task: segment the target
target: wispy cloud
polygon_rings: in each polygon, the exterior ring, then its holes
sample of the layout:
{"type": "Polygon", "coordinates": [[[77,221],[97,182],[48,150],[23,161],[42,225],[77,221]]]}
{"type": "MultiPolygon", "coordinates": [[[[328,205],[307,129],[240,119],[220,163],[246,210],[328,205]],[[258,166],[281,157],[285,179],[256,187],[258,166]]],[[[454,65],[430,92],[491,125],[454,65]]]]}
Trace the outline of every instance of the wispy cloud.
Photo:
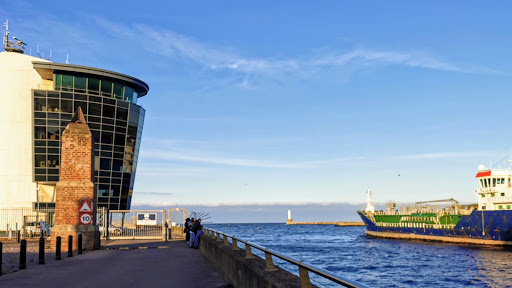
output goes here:
{"type": "Polygon", "coordinates": [[[141,191],[137,191],[138,194],[153,195],[159,196],[163,196],[174,195],[174,193],[168,192],[151,192],[141,191]]]}
{"type": "Polygon", "coordinates": [[[238,158],[234,157],[224,157],[208,155],[190,154],[180,152],[155,149],[145,149],[143,153],[143,157],[149,159],[154,159],[172,161],[190,162],[208,164],[212,164],[232,166],[250,167],[269,168],[307,168],[307,165],[299,163],[292,163],[273,161],[238,158]]]}
{"type": "Polygon", "coordinates": [[[194,177],[208,175],[210,171],[206,168],[196,169],[189,169],[172,167],[168,167],[157,165],[150,165],[150,168],[142,165],[137,166],[137,175],[152,176],[161,176],[165,177],[182,176],[187,176],[194,177]]]}
{"type": "Polygon", "coordinates": [[[439,153],[429,153],[411,154],[407,155],[399,156],[399,158],[408,159],[434,159],[453,158],[473,158],[478,155],[482,155],[485,153],[477,152],[467,152],[461,153],[445,152],[441,152],[439,153]]]}
{"type": "MultiPolygon", "coordinates": [[[[123,26],[117,23],[104,19],[97,19],[96,23],[114,36],[118,36],[137,38],[143,37],[144,49],[149,53],[155,53],[163,57],[191,61],[200,65],[205,69],[216,70],[224,70],[242,73],[246,75],[273,74],[309,71],[317,69],[337,67],[345,67],[349,65],[359,65],[363,68],[372,65],[399,65],[433,70],[464,73],[487,74],[499,74],[499,71],[482,67],[475,67],[468,65],[459,65],[448,62],[422,51],[383,51],[359,48],[347,51],[325,52],[321,55],[307,55],[293,58],[283,59],[269,57],[261,58],[245,57],[231,48],[219,47],[205,43],[190,37],[165,28],[157,28],[145,25],[134,24],[130,27],[123,26]]],[[[244,76],[241,86],[248,87],[248,77],[244,76]]]]}

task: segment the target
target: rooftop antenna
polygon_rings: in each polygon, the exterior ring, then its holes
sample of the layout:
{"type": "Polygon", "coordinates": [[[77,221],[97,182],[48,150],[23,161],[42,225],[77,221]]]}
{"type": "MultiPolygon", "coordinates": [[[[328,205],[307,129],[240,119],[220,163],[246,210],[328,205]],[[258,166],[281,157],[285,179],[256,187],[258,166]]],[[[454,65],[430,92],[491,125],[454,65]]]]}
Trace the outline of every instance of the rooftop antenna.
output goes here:
{"type": "Polygon", "coordinates": [[[67,53],[66,58],[65,64],[69,64],[69,53],[68,55],[67,53]]]}
{"type": "Polygon", "coordinates": [[[46,60],[51,60],[52,56],[52,49],[50,49],[50,57],[46,60]]]}
{"type": "Polygon", "coordinates": [[[39,44],[37,44],[37,56],[38,54],[39,58],[43,58],[40,56],[39,49],[39,44]]]}
{"type": "Polygon", "coordinates": [[[12,52],[19,53],[23,54],[25,49],[26,43],[24,43],[21,39],[14,37],[16,36],[11,37],[17,42],[11,41],[9,41],[8,21],[7,19],[4,23],[5,29],[5,33],[3,41],[4,46],[4,50],[8,52],[12,52]]]}

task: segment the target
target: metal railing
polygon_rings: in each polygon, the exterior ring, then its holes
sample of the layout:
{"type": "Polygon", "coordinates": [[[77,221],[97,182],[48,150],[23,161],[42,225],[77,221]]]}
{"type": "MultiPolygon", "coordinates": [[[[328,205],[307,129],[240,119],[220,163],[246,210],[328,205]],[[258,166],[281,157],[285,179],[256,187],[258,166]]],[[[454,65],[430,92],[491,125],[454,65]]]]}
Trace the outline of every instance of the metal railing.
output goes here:
{"type": "MultiPolygon", "coordinates": [[[[35,236],[39,237],[41,234],[41,229],[40,222],[44,221],[50,228],[54,225],[55,215],[55,208],[45,208],[17,207],[12,207],[8,208],[0,208],[0,238],[15,238],[19,232],[23,238],[35,236]]],[[[96,224],[101,226],[107,214],[106,215],[107,208],[99,207],[97,211],[96,224]]],[[[49,234],[49,230],[44,233],[49,234]]]]}
{"type": "Polygon", "coordinates": [[[10,208],[0,208],[0,237],[13,238],[19,231],[24,237],[36,233],[41,234],[41,228],[39,225],[41,221],[45,221],[48,225],[52,225],[54,220],[55,208],[42,208],[36,209],[29,207],[12,207],[10,208]]]}
{"type": "Polygon", "coordinates": [[[228,245],[232,245],[232,250],[241,250],[238,246],[238,242],[245,243],[246,259],[254,258],[251,248],[255,248],[265,253],[266,271],[273,271],[277,270],[273,262],[272,256],[273,256],[288,262],[297,266],[299,270],[299,275],[301,286],[303,288],[312,287],[309,275],[309,272],[312,272],[319,276],[346,287],[363,287],[365,288],[369,286],[346,278],[326,270],[314,266],[302,260],[298,260],[267,248],[241,239],[215,230],[206,228],[203,228],[206,236],[214,238],[218,241],[223,241],[223,245],[228,245]],[[231,238],[232,242],[231,244],[228,242],[228,238],[231,238]],[[220,235],[222,235],[222,240],[220,236],[220,235]]]}

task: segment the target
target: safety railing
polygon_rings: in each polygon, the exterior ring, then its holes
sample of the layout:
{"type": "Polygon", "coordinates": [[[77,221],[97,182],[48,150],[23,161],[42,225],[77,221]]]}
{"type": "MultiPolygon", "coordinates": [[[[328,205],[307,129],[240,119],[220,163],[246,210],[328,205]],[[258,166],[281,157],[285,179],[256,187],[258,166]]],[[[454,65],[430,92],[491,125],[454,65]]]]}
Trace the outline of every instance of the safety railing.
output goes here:
{"type": "Polygon", "coordinates": [[[302,260],[298,260],[267,248],[218,231],[211,229],[203,228],[206,236],[214,238],[218,241],[223,241],[223,245],[232,245],[232,250],[241,250],[238,246],[238,242],[245,244],[245,248],[246,254],[245,258],[248,259],[254,258],[251,248],[254,248],[264,252],[265,256],[266,268],[267,271],[275,271],[276,269],[272,257],[273,256],[288,262],[297,266],[299,270],[299,275],[301,286],[301,288],[312,287],[309,275],[309,272],[312,272],[319,276],[346,287],[370,287],[368,286],[338,275],[329,271],[314,266],[302,260]],[[231,238],[232,243],[229,243],[228,238],[231,238]],[[222,235],[222,240],[220,236],[220,235],[222,235]]]}

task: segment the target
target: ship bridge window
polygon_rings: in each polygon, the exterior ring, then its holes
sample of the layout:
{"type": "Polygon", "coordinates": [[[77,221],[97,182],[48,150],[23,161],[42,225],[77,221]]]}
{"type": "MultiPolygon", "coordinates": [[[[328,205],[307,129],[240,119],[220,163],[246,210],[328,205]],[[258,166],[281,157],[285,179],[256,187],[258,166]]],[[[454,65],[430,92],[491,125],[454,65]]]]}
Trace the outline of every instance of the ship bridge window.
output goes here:
{"type": "Polygon", "coordinates": [[[486,210],[486,206],[482,206],[482,210],[486,210]]]}
{"type": "Polygon", "coordinates": [[[510,209],[512,207],[509,205],[507,205],[507,209],[510,209]]]}
{"type": "Polygon", "coordinates": [[[504,208],[503,207],[502,205],[499,205],[499,208],[500,210],[504,208]]]}
{"type": "Polygon", "coordinates": [[[498,179],[494,178],[491,180],[493,180],[492,183],[493,183],[493,187],[496,187],[496,180],[498,179]]]}
{"type": "Polygon", "coordinates": [[[501,193],[501,196],[505,196],[505,193],[501,193]]]}
{"type": "Polygon", "coordinates": [[[484,184],[482,179],[480,179],[480,184],[483,189],[484,185],[484,184]]]}

